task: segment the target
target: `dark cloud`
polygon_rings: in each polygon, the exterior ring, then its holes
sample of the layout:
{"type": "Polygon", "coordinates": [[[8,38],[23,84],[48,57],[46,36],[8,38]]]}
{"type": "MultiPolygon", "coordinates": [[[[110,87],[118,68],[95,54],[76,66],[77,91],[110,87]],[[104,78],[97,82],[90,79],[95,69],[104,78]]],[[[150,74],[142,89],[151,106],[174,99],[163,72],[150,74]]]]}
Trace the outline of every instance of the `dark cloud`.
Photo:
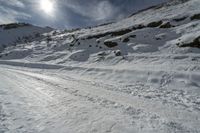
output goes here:
{"type": "Polygon", "coordinates": [[[42,26],[51,26],[57,28],[71,28],[91,26],[94,25],[123,18],[137,11],[156,4],[167,1],[168,0],[54,0],[54,8],[55,8],[54,12],[48,15],[41,11],[39,4],[41,0],[0,0],[0,23],[21,22],[26,22],[42,26]]]}

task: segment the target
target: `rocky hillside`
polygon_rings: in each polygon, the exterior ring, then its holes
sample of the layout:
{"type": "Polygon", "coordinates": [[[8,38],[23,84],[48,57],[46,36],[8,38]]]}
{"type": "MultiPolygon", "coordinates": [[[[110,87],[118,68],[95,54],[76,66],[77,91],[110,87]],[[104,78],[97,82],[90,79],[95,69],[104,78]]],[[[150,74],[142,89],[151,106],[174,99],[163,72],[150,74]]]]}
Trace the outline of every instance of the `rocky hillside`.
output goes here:
{"type": "Polygon", "coordinates": [[[10,41],[15,42],[14,46],[6,48],[0,55],[2,62],[13,61],[32,63],[36,63],[66,66],[72,66],[73,68],[80,67],[83,71],[78,72],[82,73],[85,70],[96,71],[93,73],[97,79],[99,74],[96,70],[97,68],[103,73],[107,71],[115,71],[115,69],[120,69],[125,74],[125,78],[117,78],[113,75],[106,75],[105,79],[129,82],[146,81],[151,84],[155,84],[161,86],[171,83],[173,78],[179,77],[179,74],[173,76],[171,69],[178,73],[183,71],[190,70],[196,74],[193,75],[184,73],[181,79],[173,80],[173,82],[185,81],[190,80],[184,84],[191,84],[195,86],[200,86],[200,82],[196,80],[200,76],[197,72],[200,70],[199,66],[200,38],[200,15],[199,0],[173,0],[173,1],[153,7],[147,9],[134,14],[127,18],[118,22],[103,25],[95,27],[75,30],[55,30],[41,35],[37,33],[42,33],[52,30],[47,28],[40,28],[27,25],[20,25],[16,28],[9,29],[3,28],[4,30],[0,34],[1,41],[2,46],[10,44],[10,41]],[[34,35],[20,38],[18,35],[23,34],[27,35],[30,31],[34,35]],[[136,73],[138,77],[127,78],[136,73]],[[129,69],[133,72],[128,73],[129,69]],[[6,38],[13,38],[11,39],[4,39],[6,38]]]}
{"type": "MultiPolygon", "coordinates": [[[[120,56],[123,58],[138,53],[157,53],[165,51],[168,53],[190,53],[194,51],[198,51],[199,45],[199,26],[200,12],[198,7],[199,1],[195,0],[185,1],[187,0],[177,0],[165,4],[159,5],[137,13],[128,18],[121,21],[92,28],[84,29],[73,31],[61,31],[57,30],[50,33],[41,38],[40,34],[52,30],[48,28],[41,28],[23,24],[13,24],[2,26],[0,34],[1,44],[1,49],[7,47],[7,45],[14,45],[21,44],[12,49],[5,50],[2,56],[9,53],[13,50],[22,48],[26,48],[32,51],[26,58],[28,58],[34,54],[34,47],[38,54],[38,48],[43,53],[37,61],[46,61],[53,60],[57,63],[64,63],[67,61],[94,61],[94,57],[98,61],[108,57],[109,55],[116,56],[120,56]],[[51,51],[52,54],[45,54],[45,52],[49,53],[51,51]]],[[[12,59],[11,55],[8,59],[12,59]]]]}

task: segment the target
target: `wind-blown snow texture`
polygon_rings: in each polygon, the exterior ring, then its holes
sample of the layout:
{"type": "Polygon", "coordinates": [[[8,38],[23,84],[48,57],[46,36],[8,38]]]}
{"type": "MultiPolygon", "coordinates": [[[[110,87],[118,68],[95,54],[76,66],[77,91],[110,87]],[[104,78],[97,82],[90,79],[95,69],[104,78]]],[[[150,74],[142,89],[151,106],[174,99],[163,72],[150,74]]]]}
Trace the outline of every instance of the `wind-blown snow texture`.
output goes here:
{"type": "Polygon", "coordinates": [[[132,15],[128,18],[118,22],[85,29],[70,31],[64,31],[28,26],[12,29],[5,29],[1,28],[0,39],[5,38],[10,34],[10,38],[0,42],[1,49],[0,62],[0,132],[63,132],[90,133],[99,132],[125,133],[140,132],[157,132],[161,133],[176,132],[190,132],[195,133],[200,132],[200,41],[200,0],[177,0],[165,4],[159,5],[132,15]]]}

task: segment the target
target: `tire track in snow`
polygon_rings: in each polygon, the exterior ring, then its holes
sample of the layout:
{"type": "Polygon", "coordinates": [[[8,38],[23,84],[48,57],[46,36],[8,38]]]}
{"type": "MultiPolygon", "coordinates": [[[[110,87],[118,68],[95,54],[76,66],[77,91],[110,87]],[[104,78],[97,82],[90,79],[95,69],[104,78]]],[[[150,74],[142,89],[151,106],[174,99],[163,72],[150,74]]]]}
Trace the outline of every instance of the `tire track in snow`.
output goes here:
{"type": "MultiPolygon", "coordinates": [[[[104,102],[110,102],[110,104],[114,104],[116,103],[125,107],[129,107],[136,108],[144,110],[144,112],[148,112],[152,114],[155,114],[159,116],[166,121],[166,125],[168,126],[179,125],[179,131],[180,129],[186,131],[187,131],[187,128],[191,130],[194,126],[197,130],[198,128],[199,123],[200,125],[198,112],[193,111],[192,113],[187,111],[183,110],[185,108],[178,107],[168,104],[163,105],[163,104],[158,101],[150,100],[145,99],[140,97],[135,97],[125,94],[103,89],[93,86],[90,85],[88,86],[80,82],[77,84],[78,83],[71,81],[70,83],[68,80],[67,84],[65,84],[65,80],[61,78],[55,78],[49,77],[45,75],[29,73],[30,72],[17,71],[15,70],[16,73],[20,73],[29,76],[33,78],[36,78],[50,84],[55,85],[55,84],[61,87],[62,88],[64,88],[64,86],[69,86],[67,87],[70,91],[69,87],[70,88],[74,91],[70,92],[76,96],[82,97],[86,97],[91,101],[95,101],[96,97],[105,100],[104,102]],[[177,123],[181,123],[181,121],[184,121],[183,126],[177,123]],[[80,83],[81,85],[83,87],[80,87],[80,83]]],[[[97,104],[99,101],[99,99],[97,99],[97,104]]],[[[176,127],[178,126],[173,126],[176,127]]]]}
{"type": "MultiPolygon", "coordinates": [[[[131,130],[134,126],[132,125],[129,117],[125,115],[119,110],[103,107],[99,105],[91,103],[90,101],[87,101],[80,97],[72,95],[61,88],[55,84],[51,85],[43,81],[39,78],[35,78],[5,69],[1,69],[0,74],[4,75],[2,76],[0,82],[8,84],[9,89],[8,87],[9,97],[2,95],[3,102],[11,101],[11,105],[7,107],[6,111],[12,114],[7,122],[7,126],[10,132],[15,131],[22,132],[26,131],[33,132],[48,132],[52,133],[57,132],[92,132],[92,131],[103,132],[109,131],[113,133],[122,132],[122,131],[131,130]],[[53,99],[49,98],[45,99],[47,93],[48,95],[50,91],[54,94],[52,95],[53,99]],[[38,86],[46,88],[38,91],[38,89],[34,89],[38,86]],[[88,125],[93,121],[92,128],[88,125]],[[121,127],[121,129],[118,128],[121,127]]],[[[4,90],[4,88],[0,88],[0,90],[4,90]]],[[[136,130],[139,127],[135,127],[136,130]]]]}

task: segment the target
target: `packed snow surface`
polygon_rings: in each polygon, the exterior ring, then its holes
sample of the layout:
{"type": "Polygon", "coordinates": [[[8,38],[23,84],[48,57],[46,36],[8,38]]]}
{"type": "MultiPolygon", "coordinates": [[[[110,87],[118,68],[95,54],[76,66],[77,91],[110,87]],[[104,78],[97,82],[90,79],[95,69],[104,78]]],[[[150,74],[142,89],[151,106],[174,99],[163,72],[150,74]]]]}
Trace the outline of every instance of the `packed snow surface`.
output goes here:
{"type": "Polygon", "coordinates": [[[69,31],[53,30],[49,28],[43,28],[32,26],[22,26],[15,28],[7,29],[0,27],[0,70],[0,133],[16,133],[20,132],[41,133],[112,133],[200,133],[200,18],[200,0],[175,0],[170,2],[147,9],[118,22],[103,25],[95,27],[69,31]]]}

